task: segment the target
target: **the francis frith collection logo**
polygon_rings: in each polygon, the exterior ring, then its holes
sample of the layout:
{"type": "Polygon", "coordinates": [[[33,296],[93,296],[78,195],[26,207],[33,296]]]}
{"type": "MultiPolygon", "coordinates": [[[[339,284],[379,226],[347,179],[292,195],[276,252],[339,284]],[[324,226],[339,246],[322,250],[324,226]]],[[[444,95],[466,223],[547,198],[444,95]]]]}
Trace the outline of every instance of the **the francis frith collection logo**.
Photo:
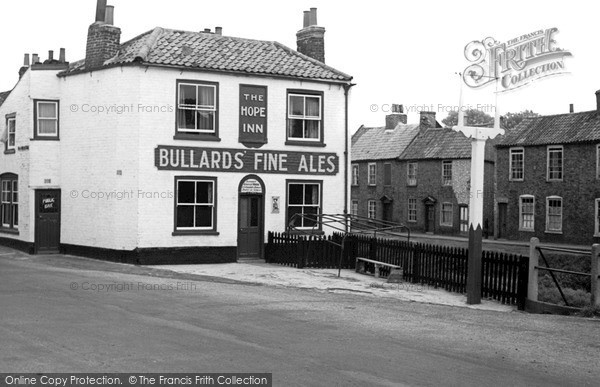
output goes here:
{"type": "Polygon", "coordinates": [[[525,85],[535,80],[546,77],[566,73],[565,68],[564,57],[572,55],[569,51],[559,48],[555,39],[558,28],[550,28],[545,30],[540,30],[514,38],[504,43],[500,43],[493,38],[489,37],[480,41],[471,41],[465,48],[465,57],[471,64],[464,70],[463,75],[464,82],[471,88],[479,88],[497,80],[503,91],[514,89],[525,85]]]}

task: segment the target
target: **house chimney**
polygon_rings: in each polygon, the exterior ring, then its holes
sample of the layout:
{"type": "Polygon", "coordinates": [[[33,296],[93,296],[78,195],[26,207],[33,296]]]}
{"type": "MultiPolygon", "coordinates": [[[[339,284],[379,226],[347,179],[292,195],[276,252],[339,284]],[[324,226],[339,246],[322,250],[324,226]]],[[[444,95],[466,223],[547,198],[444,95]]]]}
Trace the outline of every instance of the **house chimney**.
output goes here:
{"type": "Polygon", "coordinates": [[[420,129],[436,128],[437,126],[436,117],[436,113],[431,111],[421,111],[420,114],[420,129]]]}
{"type": "Polygon", "coordinates": [[[297,51],[321,62],[325,63],[324,38],[325,28],[317,26],[317,8],[311,8],[310,11],[304,11],[304,18],[303,29],[297,32],[297,51]]]}
{"type": "Polygon", "coordinates": [[[49,50],[48,59],[48,61],[52,62],[54,60],[53,58],[54,52],[53,50],[49,50]]]}
{"type": "Polygon", "coordinates": [[[19,79],[21,79],[28,69],[30,65],[30,61],[29,54],[24,54],[24,58],[23,65],[19,70],[19,79]]]}
{"type": "Polygon", "coordinates": [[[215,26],[215,34],[220,35],[222,35],[222,27],[217,26],[216,28],[215,26]]]}
{"type": "Polygon", "coordinates": [[[39,59],[38,54],[34,54],[36,53],[32,54],[32,65],[39,63],[39,59]]]}
{"type": "Polygon", "coordinates": [[[25,55],[24,53],[24,58],[23,67],[29,67],[30,65],[30,55],[26,53],[25,55]]]}
{"type": "Polygon", "coordinates": [[[206,33],[211,33],[211,29],[209,28],[205,28],[203,32],[206,33]]]}
{"type": "Polygon", "coordinates": [[[399,123],[406,124],[407,122],[407,115],[403,113],[403,105],[397,104],[392,104],[392,113],[386,116],[386,130],[390,130],[395,128],[399,123]]]}
{"type": "Polygon", "coordinates": [[[87,41],[86,49],[85,68],[88,70],[102,67],[107,60],[118,54],[120,47],[120,39],[121,31],[119,28],[107,23],[107,14],[111,20],[114,15],[114,11],[109,11],[110,7],[106,7],[106,0],[98,0],[97,4],[96,21],[89,27],[87,41]]]}
{"type": "Polygon", "coordinates": [[[570,104],[569,107],[569,113],[574,113],[574,104],[570,104]]]}
{"type": "Polygon", "coordinates": [[[594,94],[596,94],[597,110],[597,111],[600,115],[600,90],[599,90],[594,94]]]}
{"type": "Polygon", "coordinates": [[[105,17],[105,23],[109,25],[114,25],[114,6],[106,6],[105,17]]]}
{"type": "Polygon", "coordinates": [[[66,63],[66,55],[65,48],[60,48],[60,52],[59,61],[61,63],[66,63]]]}

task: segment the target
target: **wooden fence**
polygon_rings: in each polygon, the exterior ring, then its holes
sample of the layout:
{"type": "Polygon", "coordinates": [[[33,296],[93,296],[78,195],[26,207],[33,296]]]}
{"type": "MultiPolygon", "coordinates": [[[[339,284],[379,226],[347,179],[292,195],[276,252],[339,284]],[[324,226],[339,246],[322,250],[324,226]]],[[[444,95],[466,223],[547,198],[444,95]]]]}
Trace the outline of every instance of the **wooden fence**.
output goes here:
{"type": "MultiPolygon", "coordinates": [[[[335,234],[326,238],[309,240],[308,238],[290,234],[269,232],[266,250],[266,262],[301,268],[305,267],[320,268],[338,268],[341,259],[341,268],[355,269],[355,257],[362,257],[403,267],[404,280],[411,282],[443,289],[453,292],[465,293],[468,268],[468,250],[464,248],[456,248],[372,237],[363,235],[349,235],[344,242],[344,254],[340,257],[343,234],[335,234]]],[[[523,310],[527,294],[528,268],[528,257],[498,252],[482,251],[482,297],[499,301],[506,304],[515,304],[523,310]]],[[[373,265],[367,265],[367,270],[374,270],[373,265]]]]}

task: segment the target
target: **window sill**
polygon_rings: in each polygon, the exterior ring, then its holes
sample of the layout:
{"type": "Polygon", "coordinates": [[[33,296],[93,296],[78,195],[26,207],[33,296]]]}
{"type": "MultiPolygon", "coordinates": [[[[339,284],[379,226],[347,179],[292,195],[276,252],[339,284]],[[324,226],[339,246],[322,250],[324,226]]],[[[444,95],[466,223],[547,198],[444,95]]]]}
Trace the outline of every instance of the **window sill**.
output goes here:
{"type": "Polygon", "coordinates": [[[16,235],[18,235],[20,234],[18,229],[12,229],[1,227],[0,228],[0,233],[16,235]]]}
{"type": "Polygon", "coordinates": [[[563,182],[563,179],[547,179],[548,184],[549,183],[558,182],[563,182]]]}
{"type": "Polygon", "coordinates": [[[525,180],[523,179],[509,179],[510,182],[522,182],[525,180]]]}
{"type": "Polygon", "coordinates": [[[440,224],[440,227],[453,228],[453,225],[451,224],[440,224]]]}
{"type": "Polygon", "coordinates": [[[545,233],[550,234],[556,234],[561,235],[564,233],[561,231],[553,231],[545,230],[545,233]]]}
{"type": "Polygon", "coordinates": [[[378,185],[374,184],[368,184],[369,187],[375,187],[378,185]]]}
{"type": "Polygon", "coordinates": [[[417,220],[409,220],[406,222],[411,223],[417,223],[417,220]]]}
{"type": "Polygon", "coordinates": [[[525,229],[519,228],[518,231],[523,232],[535,232],[535,230],[533,229],[525,229]]]}
{"type": "Polygon", "coordinates": [[[204,141],[207,141],[220,142],[221,140],[217,135],[213,134],[208,134],[202,133],[198,134],[180,133],[176,133],[172,139],[179,140],[204,141]]]}
{"type": "Polygon", "coordinates": [[[41,137],[37,136],[33,138],[30,138],[30,141],[60,141],[60,138],[58,137],[41,137]]]}
{"type": "Polygon", "coordinates": [[[16,149],[7,149],[9,150],[5,150],[4,153],[5,154],[14,154],[16,153],[16,149]]]}
{"type": "Polygon", "coordinates": [[[210,230],[181,230],[177,231],[173,231],[172,236],[192,236],[197,235],[212,236],[216,236],[220,235],[220,233],[216,231],[210,230]]]}
{"type": "Polygon", "coordinates": [[[321,142],[315,142],[296,140],[287,140],[284,145],[298,146],[319,147],[326,147],[326,144],[325,144],[321,142]]]}

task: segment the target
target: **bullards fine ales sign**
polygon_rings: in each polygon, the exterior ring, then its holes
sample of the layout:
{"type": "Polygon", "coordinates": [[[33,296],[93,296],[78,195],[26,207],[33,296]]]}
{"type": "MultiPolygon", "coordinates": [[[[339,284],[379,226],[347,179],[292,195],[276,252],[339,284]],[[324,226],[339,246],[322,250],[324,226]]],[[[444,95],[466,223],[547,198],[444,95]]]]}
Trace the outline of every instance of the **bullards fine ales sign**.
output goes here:
{"type": "Polygon", "coordinates": [[[155,150],[155,166],[160,170],[180,170],[222,172],[264,173],[299,175],[336,175],[339,171],[339,157],[334,153],[279,151],[263,151],[247,149],[231,149],[167,146],[158,146],[155,150]]]}

